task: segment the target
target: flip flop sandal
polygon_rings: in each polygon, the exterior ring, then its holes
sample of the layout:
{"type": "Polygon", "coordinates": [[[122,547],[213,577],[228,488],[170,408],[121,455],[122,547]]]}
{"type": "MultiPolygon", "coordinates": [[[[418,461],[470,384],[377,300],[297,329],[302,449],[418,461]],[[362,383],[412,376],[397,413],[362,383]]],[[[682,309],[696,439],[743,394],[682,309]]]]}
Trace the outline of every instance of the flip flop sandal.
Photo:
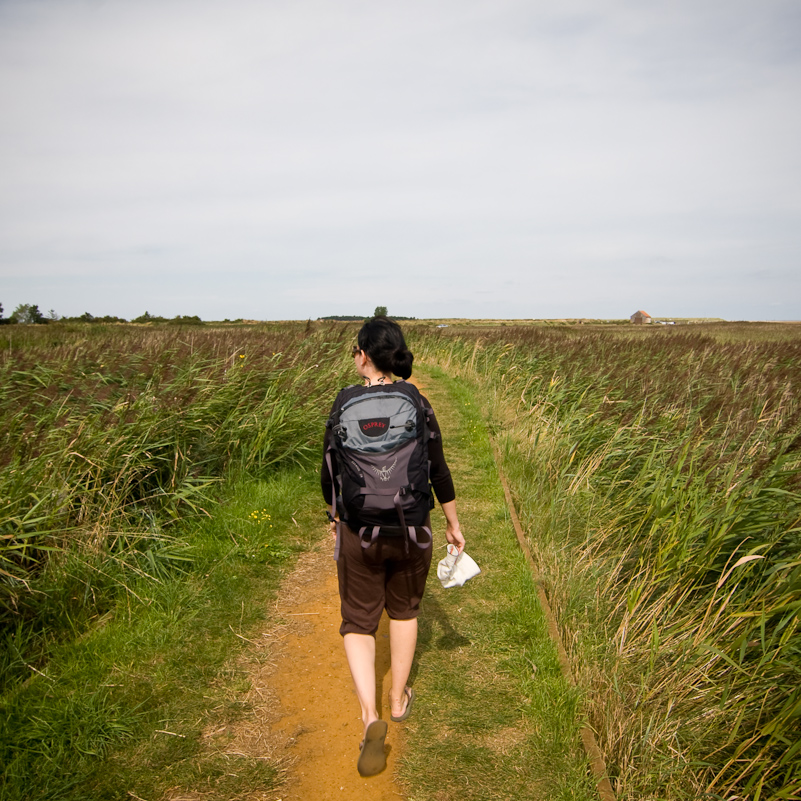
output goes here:
{"type": "Polygon", "coordinates": [[[384,742],[388,727],[386,721],[376,720],[368,725],[361,746],[360,754],[357,763],[357,769],[360,775],[364,777],[375,776],[386,768],[386,758],[384,750],[384,742]]]}
{"type": "Polygon", "coordinates": [[[415,698],[415,694],[413,688],[406,687],[404,691],[407,698],[407,702],[405,710],[401,715],[397,716],[390,715],[391,720],[394,722],[401,722],[408,718],[411,711],[413,702],[415,698]]]}

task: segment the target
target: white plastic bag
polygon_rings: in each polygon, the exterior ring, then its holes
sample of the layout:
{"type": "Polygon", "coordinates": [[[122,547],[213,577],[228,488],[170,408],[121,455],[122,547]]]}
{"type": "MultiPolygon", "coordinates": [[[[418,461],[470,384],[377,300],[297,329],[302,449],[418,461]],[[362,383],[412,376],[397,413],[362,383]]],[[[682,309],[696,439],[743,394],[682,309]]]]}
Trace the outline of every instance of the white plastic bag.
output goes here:
{"type": "Polygon", "coordinates": [[[464,551],[460,554],[457,547],[449,544],[447,548],[448,555],[438,563],[437,576],[444,588],[461,587],[468,580],[476,576],[481,572],[476,562],[464,551]]]}

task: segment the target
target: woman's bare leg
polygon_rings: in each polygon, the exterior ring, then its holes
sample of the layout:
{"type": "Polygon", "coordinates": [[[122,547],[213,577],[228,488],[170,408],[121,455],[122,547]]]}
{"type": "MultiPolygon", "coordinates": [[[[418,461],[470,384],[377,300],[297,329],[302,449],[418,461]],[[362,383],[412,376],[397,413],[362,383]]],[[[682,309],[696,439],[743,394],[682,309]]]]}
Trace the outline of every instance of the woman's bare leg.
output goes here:
{"type": "Polygon", "coordinates": [[[396,717],[401,715],[406,707],[405,689],[412,665],[416,647],[418,629],[417,618],[406,620],[389,620],[392,685],[390,691],[391,714],[396,717]]]}
{"type": "Polygon", "coordinates": [[[346,655],[360,705],[362,718],[365,730],[371,722],[378,719],[376,700],[375,645],[375,638],[370,635],[350,633],[344,635],[344,644],[346,655]]]}

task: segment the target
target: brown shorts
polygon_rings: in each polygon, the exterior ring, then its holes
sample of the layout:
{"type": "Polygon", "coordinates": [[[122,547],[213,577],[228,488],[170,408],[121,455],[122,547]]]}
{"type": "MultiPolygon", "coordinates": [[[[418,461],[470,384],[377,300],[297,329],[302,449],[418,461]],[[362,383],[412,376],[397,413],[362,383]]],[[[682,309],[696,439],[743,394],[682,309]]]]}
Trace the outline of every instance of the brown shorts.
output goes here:
{"type": "Polygon", "coordinates": [[[417,618],[432,558],[432,548],[421,549],[413,542],[409,542],[408,555],[404,553],[404,538],[399,536],[380,536],[369,548],[362,548],[359,536],[342,523],[340,554],[337,565],[342,621],[340,634],[354,633],[375,635],[384,608],[391,619],[404,620],[417,618]]]}

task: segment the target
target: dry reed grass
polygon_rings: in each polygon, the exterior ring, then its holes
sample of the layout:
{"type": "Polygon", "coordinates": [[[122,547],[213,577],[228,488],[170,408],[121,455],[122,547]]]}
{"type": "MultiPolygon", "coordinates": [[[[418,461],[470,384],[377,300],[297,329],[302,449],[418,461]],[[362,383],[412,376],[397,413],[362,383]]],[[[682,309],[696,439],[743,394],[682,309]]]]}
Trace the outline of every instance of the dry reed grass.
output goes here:
{"type": "Polygon", "coordinates": [[[493,426],[503,434],[522,512],[584,690],[590,722],[598,733],[621,798],[796,798],[801,796],[801,752],[798,612],[801,605],[799,454],[801,407],[796,399],[801,376],[800,338],[730,343],[725,336],[662,330],[655,336],[519,328],[475,336],[420,332],[416,349],[451,372],[480,383],[493,426]]]}

